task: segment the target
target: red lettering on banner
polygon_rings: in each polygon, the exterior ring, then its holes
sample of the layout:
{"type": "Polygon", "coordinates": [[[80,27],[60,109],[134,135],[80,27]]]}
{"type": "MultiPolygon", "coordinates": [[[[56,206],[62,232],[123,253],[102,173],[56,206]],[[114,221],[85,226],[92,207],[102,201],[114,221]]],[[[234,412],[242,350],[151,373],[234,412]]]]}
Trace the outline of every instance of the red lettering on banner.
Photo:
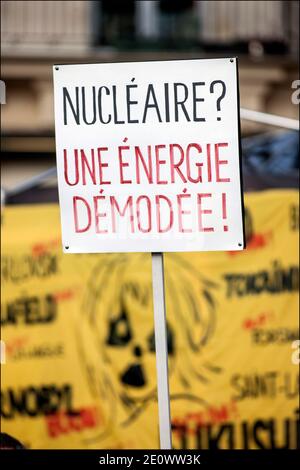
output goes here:
{"type": "Polygon", "coordinates": [[[275,316],[272,312],[264,312],[260,314],[255,318],[249,318],[245,319],[242,325],[243,328],[247,330],[251,330],[260,327],[264,325],[275,316]]]}
{"type": "MultiPolygon", "coordinates": [[[[262,233],[254,234],[248,242],[247,240],[247,251],[252,250],[263,248],[268,245],[273,236],[273,232],[268,232],[266,233],[262,233]]],[[[227,252],[231,257],[243,252],[232,251],[227,252]]]]}
{"type": "Polygon", "coordinates": [[[194,412],[186,414],[182,417],[174,417],[172,420],[172,428],[174,432],[180,435],[183,431],[189,434],[195,434],[197,431],[197,426],[204,426],[210,424],[220,423],[224,423],[233,418],[235,418],[239,415],[236,403],[233,399],[231,402],[222,404],[217,406],[210,406],[205,409],[198,412],[194,412]]]}
{"type": "Polygon", "coordinates": [[[49,437],[56,438],[64,434],[69,434],[73,432],[81,432],[86,429],[94,428],[103,423],[103,419],[98,408],[94,407],[87,407],[79,409],[78,414],[71,415],[65,412],[59,412],[51,415],[45,416],[46,423],[49,437]]]}
{"type": "Polygon", "coordinates": [[[76,292],[70,289],[68,290],[55,293],[54,294],[53,296],[56,302],[64,301],[65,300],[69,300],[74,297],[76,292]]]}
{"type": "Polygon", "coordinates": [[[56,238],[47,242],[39,243],[34,244],[32,248],[32,256],[36,257],[41,256],[60,247],[60,238],[56,238]]]}

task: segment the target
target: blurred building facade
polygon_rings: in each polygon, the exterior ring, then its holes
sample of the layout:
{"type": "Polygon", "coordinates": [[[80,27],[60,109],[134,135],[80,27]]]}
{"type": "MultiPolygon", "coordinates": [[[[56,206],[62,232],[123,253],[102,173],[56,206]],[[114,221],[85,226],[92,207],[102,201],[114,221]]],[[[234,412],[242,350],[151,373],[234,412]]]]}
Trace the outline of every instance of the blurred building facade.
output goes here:
{"type": "MultiPolygon", "coordinates": [[[[56,63],[107,62],[195,58],[208,57],[239,56],[241,107],[297,118],[299,108],[291,103],[292,82],[298,78],[299,6],[298,1],[204,1],[182,0],[155,0],[47,1],[1,1],[2,80],[6,83],[6,104],[1,106],[2,118],[2,186],[10,188],[25,178],[55,164],[52,65],[56,63]]],[[[243,122],[243,133],[248,134],[262,130],[258,125],[243,122]]]]}

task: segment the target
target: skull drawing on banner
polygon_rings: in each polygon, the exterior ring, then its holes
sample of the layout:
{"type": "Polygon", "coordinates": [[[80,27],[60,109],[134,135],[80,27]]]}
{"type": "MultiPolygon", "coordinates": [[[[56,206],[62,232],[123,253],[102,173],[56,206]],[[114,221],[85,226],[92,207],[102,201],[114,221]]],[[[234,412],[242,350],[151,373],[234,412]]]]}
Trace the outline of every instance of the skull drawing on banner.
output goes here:
{"type": "MultiPolygon", "coordinates": [[[[144,296],[140,296],[141,293],[135,284],[130,283],[124,285],[121,290],[119,311],[109,320],[108,329],[108,335],[106,340],[107,352],[110,356],[111,362],[115,354],[114,367],[123,366],[119,359],[119,354],[125,348],[130,348],[131,354],[131,358],[130,362],[124,371],[119,371],[118,375],[121,383],[135,389],[139,389],[143,388],[143,394],[150,380],[149,375],[146,370],[146,366],[143,362],[143,358],[144,354],[155,354],[155,341],[154,330],[147,332],[145,337],[137,331],[141,316],[147,318],[149,306],[152,306],[149,297],[151,294],[151,286],[144,292],[144,296]],[[136,306],[136,318],[134,318],[134,310],[136,306]]],[[[168,339],[168,354],[170,358],[173,356],[173,345],[174,337],[170,327],[167,323],[168,339]]]]}
{"type": "MultiPolygon", "coordinates": [[[[91,388],[95,393],[113,403],[112,416],[124,426],[145,410],[149,401],[156,401],[156,372],[151,273],[151,261],[149,255],[140,254],[126,255],[102,255],[92,270],[85,295],[78,336],[82,360],[85,366],[91,388]],[[91,357],[91,340],[101,363],[99,367],[91,357]],[[83,340],[83,330],[88,336],[83,340]],[[120,405],[116,416],[117,403],[120,405]]],[[[167,258],[165,265],[165,275],[167,314],[167,328],[169,376],[176,375],[182,386],[183,391],[188,390],[191,379],[206,380],[205,375],[219,369],[206,364],[199,364],[201,351],[211,337],[215,327],[215,305],[213,293],[216,286],[204,278],[191,266],[178,255],[172,255],[167,258]]]]}

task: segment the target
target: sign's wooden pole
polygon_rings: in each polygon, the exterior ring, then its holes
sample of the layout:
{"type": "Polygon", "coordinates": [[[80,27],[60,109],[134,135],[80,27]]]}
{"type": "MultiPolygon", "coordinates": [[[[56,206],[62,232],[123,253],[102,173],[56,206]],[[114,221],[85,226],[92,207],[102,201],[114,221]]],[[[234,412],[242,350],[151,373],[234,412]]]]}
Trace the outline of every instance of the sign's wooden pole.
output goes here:
{"type": "Polygon", "coordinates": [[[168,365],[167,331],[166,318],[165,298],[164,279],[163,253],[152,253],[152,275],[153,295],[155,334],[156,359],[157,377],[157,390],[158,398],[159,420],[160,444],[160,449],[172,449],[171,436],[170,401],[169,396],[168,365]]]}

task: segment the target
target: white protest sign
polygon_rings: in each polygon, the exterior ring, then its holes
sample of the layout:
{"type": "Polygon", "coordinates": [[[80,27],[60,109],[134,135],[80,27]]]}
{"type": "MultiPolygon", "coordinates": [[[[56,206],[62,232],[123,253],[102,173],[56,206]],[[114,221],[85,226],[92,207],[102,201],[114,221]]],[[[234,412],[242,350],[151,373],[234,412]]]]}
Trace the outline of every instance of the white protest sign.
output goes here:
{"type": "Polygon", "coordinates": [[[105,252],[161,252],[227,250],[241,250],[244,246],[242,198],[240,174],[239,111],[237,65],[236,59],[224,59],[144,62],[134,63],[59,65],[54,67],[55,116],[58,180],[64,251],[72,253],[105,252]]]}

